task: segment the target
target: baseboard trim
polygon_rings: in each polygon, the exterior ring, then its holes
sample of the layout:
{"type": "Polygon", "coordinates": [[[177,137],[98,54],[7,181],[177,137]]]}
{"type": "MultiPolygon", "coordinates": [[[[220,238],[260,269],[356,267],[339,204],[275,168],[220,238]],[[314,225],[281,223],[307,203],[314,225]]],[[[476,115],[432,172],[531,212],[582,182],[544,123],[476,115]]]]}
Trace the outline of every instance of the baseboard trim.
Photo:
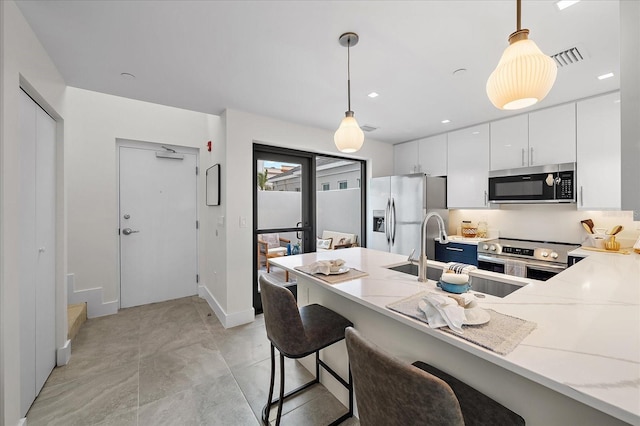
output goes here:
{"type": "Polygon", "coordinates": [[[71,340],[66,340],[66,341],[63,347],[57,349],[56,354],[56,362],[57,366],[67,365],[70,359],[71,355],[71,340]]]}
{"type": "Polygon", "coordinates": [[[247,310],[231,314],[227,314],[206,286],[200,285],[198,288],[198,296],[205,299],[220,321],[225,328],[229,328],[244,324],[250,323],[255,320],[255,311],[253,307],[247,310]]]}
{"type": "Polygon", "coordinates": [[[80,290],[75,290],[75,277],[73,273],[67,274],[67,286],[68,304],[87,303],[87,318],[94,318],[118,313],[119,304],[117,300],[108,302],[102,302],[102,288],[96,288],[80,290]]]}

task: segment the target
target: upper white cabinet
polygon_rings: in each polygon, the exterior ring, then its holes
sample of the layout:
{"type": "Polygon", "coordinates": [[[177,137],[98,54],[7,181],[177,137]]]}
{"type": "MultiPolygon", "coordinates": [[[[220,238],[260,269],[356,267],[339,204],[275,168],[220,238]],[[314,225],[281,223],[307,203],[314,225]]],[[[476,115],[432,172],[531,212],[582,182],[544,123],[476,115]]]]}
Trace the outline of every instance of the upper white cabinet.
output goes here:
{"type": "Polygon", "coordinates": [[[418,147],[419,171],[431,176],[447,176],[447,134],[442,134],[422,139],[418,141],[418,147]]]}
{"type": "Polygon", "coordinates": [[[528,166],[529,156],[529,142],[528,115],[524,114],[490,123],[491,134],[490,141],[491,154],[490,161],[490,170],[496,170],[509,169],[528,166]]]}
{"type": "Polygon", "coordinates": [[[422,172],[431,176],[447,176],[447,134],[442,134],[414,141],[394,145],[394,174],[399,175],[422,172]]]}
{"type": "Polygon", "coordinates": [[[420,171],[418,160],[418,141],[412,141],[395,145],[394,146],[394,174],[399,175],[414,173],[416,173],[420,171]]]}
{"type": "Polygon", "coordinates": [[[528,115],[529,121],[529,157],[528,162],[530,166],[576,162],[576,109],[575,102],[533,112],[528,115]]]}
{"type": "Polygon", "coordinates": [[[620,93],[610,94],[577,102],[577,181],[578,209],[593,210],[621,209],[621,152],[620,93]]]}
{"type": "Polygon", "coordinates": [[[489,123],[448,133],[448,164],[447,187],[447,208],[486,208],[488,205],[487,201],[489,160],[489,123]]]}

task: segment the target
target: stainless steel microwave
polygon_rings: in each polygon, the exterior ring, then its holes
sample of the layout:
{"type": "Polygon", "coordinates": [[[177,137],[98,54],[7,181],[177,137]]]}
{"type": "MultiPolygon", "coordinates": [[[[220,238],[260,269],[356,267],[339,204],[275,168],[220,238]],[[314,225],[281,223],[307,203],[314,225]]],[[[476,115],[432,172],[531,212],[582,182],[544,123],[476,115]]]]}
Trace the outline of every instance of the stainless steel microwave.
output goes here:
{"type": "Polygon", "coordinates": [[[504,203],[576,203],[576,196],[575,163],[565,163],[552,165],[493,171],[489,172],[488,189],[488,202],[497,204],[504,203]]]}

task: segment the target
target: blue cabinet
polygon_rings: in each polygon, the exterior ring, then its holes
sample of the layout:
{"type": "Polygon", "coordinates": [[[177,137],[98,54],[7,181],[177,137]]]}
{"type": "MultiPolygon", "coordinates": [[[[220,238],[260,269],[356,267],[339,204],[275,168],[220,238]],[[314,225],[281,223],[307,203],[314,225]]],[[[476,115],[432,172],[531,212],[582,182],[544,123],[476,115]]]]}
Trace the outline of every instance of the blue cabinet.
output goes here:
{"type": "Polygon", "coordinates": [[[435,260],[442,262],[457,262],[471,265],[478,266],[477,257],[477,245],[451,242],[447,244],[441,244],[437,242],[435,244],[435,260]]]}

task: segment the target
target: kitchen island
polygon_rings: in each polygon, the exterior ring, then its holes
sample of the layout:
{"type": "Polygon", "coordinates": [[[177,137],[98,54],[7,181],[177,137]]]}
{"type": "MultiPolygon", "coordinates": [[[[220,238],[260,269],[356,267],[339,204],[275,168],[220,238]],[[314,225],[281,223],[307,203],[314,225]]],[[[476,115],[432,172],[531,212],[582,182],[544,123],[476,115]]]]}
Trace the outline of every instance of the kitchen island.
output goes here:
{"type": "MultiPolygon", "coordinates": [[[[545,282],[529,280],[529,284],[503,298],[488,295],[478,300],[481,307],[537,323],[537,327],[510,354],[501,355],[445,332],[429,328],[426,324],[385,308],[388,304],[435,287],[435,282],[419,283],[414,276],[391,270],[387,267],[407,262],[404,256],[363,248],[350,249],[277,258],[273,262],[297,276],[299,304],[320,303],[349,318],[366,337],[395,356],[408,362],[425,361],[461,379],[524,417],[528,425],[591,425],[640,424],[640,255],[595,254],[545,282]],[[367,272],[368,276],[332,285],[299,271],[295,267],[335,258],[345,259],[346,266],[367,272]]],[[[322,352],[323,356],[346,377],[347,371],[346,350],[342,342],[322,352]]],[[[347,395],[329,376],[322,376],[323,384],[345,404],[347,395]]],[[[515,278],[483,271],[474,271],[478,276],[489,275],[511,281],[515,278]]],[[[444,267],[440,262],[429,261],[429,266],[444,267]]]]}

